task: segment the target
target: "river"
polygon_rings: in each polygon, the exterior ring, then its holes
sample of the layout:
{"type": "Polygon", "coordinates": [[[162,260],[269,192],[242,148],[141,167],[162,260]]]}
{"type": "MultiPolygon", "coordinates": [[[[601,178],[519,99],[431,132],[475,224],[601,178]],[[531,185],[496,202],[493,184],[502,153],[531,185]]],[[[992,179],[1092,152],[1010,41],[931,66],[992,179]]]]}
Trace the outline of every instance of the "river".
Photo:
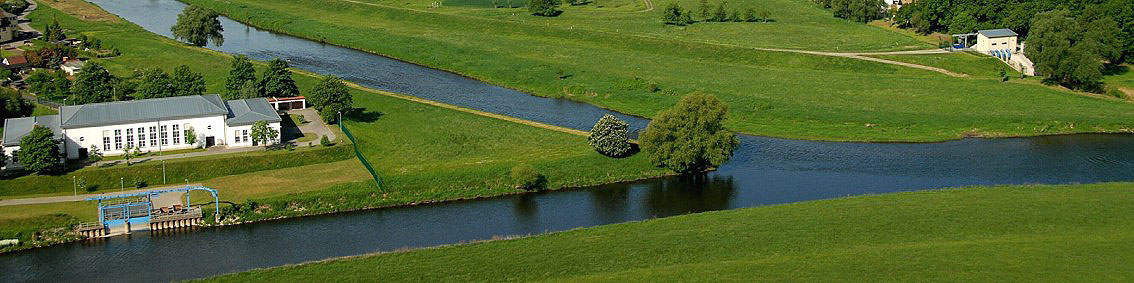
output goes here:
{"type": "MultiPolygon", "coordinates": [[[[0,256],[0,282],[45,281],[163,281],[187,279],[342,256],[489,239],[499,236],[533,234],[691,213],[866,194],[973,185],[1049,183],[1085,183],[1134,180],[1134,135],[1078,135],[1001,139],[970,139],[941,143],[834,143],[741,136],[742,143],[732,161],[711,174],[693,177],[676,177],[584,188],[291,219],[169,234],[143,233],[29,250],[0,256]]],[[[324,74],[334,74],[361,85],[560,126],[586,130],[607,111],[587,104],[537,97],[453,74],[350,49],[260,31],[223,17],[225,45],[207,47],[264,61],[276,57],[289,61],[293,67],[324,74]]],[[[166,36],[184,4],[171,0],[93,0],[101,7],[153,32],[166,36]]],[[[636,129],[644,128],[648,120],[620,115],[636,129]]]]}

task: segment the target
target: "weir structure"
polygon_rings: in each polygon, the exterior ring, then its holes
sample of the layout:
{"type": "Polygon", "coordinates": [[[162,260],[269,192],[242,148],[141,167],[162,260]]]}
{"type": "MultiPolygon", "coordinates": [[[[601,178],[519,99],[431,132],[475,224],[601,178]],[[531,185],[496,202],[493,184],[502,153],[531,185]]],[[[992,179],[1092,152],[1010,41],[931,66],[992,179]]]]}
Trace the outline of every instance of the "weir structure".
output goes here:
{"type": "Polygon", "coordinates": [[[74,230],[84,237],[103,237],[125,233],[129,233],[133,230],[158,230],[184,228],[200,225],[203,219],[201,206],[192,206],[190,191],[208,191],[214,199],[214,220],[219,214],[219,199],[216,189],[199,186],[186,186],[188,187],[154,190],[137,193],[93,197],[85,200],[98,202],[99,221],[91,223],[80,223],[74,230]],[[180,194],[184,194],[184,202],[180,202],[180,194]]]}

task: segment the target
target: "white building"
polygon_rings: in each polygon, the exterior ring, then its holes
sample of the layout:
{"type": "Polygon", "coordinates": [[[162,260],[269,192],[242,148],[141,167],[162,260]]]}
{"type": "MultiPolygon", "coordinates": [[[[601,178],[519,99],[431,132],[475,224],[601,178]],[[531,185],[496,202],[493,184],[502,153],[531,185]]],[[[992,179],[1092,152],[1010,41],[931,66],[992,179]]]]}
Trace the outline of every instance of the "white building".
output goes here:
{"type": "Polygon", "coordinates": [[[279,133],[281,118],[264,98],[224,101],[216,94],[197,96],[188,96],[67,106],[63,106],[57,115],[5,119],[2,144],[3,150],[11,156],[19,149],[20,140],[37,125],[46,127],[54,131],[57,139],[62,141],[61,148],[67,159],[86,159],[90,148],[97,147],[105,155],[123,154],[126,148],[137,148],[143,151],[163,151],[223,145],[231,147],[254,146],[251,136],[251,128],[254,123],[264,121],[279,133]],[[191,134],[197,138],[192,144],[185,138],[191,134]]]}
{"type": "Polygon", "coordinates": [[[1010,54],[1017,53],[1017,41],[1018,35],[1013,31],[1009,29],[996,29],[992,30],[981,30],[977,32],[977,43],[972,47],[976,50],[983,53],[1001,53],[1010,54]]]}

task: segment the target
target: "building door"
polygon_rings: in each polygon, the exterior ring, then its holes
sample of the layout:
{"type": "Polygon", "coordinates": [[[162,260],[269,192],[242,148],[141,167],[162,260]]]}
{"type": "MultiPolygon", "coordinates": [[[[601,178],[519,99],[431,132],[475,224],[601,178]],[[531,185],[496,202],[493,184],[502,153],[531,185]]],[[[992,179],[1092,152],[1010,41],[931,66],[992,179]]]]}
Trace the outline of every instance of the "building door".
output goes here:
{"type": "Polygon", "coordinates": [[[79,160],[86,160],[88,157],[89,153],[87,148],[80,148],[78,151],[78,156],[79,160]]]}
{"type": "Polygon", "coordinates": [[[213,136],[209,136],[205,138],[205,146],[206,148],[211,147],[215,145],[215,139],[213,136]]]}

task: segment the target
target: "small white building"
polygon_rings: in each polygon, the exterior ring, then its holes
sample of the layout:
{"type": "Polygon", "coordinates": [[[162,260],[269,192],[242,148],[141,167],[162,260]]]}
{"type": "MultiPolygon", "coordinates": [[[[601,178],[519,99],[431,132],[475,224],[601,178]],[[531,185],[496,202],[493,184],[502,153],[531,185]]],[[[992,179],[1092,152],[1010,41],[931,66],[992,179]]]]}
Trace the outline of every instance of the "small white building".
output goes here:
{"type": "Polygon", "coordinates": [[[67,73],[68,75],[73,76],[80,72],[86,63],[78,59],[74,59],[66,60],[66,57],[65,60],[60,66],[60,69],[67,73]]]}
{"type": "Polygon", "coordinates": [[[1013,31],[1009,29],[995,29],[993,30],[981,30],[977,32],[977,43],[972,47],[977,51],[988,54],[991,53],[1003,53],[1010,54],[1017,53],[1017,41],[1018,35],[1013,31]]]}
{"type": "MultiPolygon", "coordinates": [[[[217,146],[239,147],[256,145],[251,138],[251,128],[254,123],[261,121],[267,122],[269,126],[279,132],[281,118],[264,98],[223,101],[218,94],[196,96],[187,96],[66,106],[62,107],[57,115],[5,119],[2,144],[3,150],[11,156],[18,150],[20,141],[37,125],[46,127],[54,131],[57,139],[61,141],[61,149],[67,159],[86,159],[90,148],[96,147],[105,155],[123,154],[126,148],[137,148],[143,151],[158,151],[217,146]],[[191,143],[185,138],[190,135],[195,136],[195,142],[191,143]]],[[[273,142],[280,141],[278,135],[273,142]]]]}

